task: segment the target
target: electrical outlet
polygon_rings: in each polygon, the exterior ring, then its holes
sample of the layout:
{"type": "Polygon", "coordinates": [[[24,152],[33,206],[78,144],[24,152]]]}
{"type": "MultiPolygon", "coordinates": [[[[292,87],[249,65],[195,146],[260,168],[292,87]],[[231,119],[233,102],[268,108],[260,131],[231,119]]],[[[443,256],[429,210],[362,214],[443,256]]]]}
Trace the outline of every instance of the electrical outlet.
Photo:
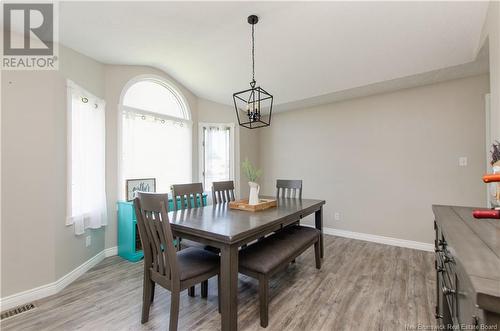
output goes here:
{"type": "Polygon", "coordinates": [[[334,220],[336,221],[340,221],[340,219],[341,217],[339,212],[335,212],[334,215],[334,220]]]}
{"type": "Polygon", "coordinates": [[[89,247],[91,244],[91,236],[87,236],[86,238],[86,242],[84,243],[86,243],[86,247],[89,247]]]}
{"type": "Polygon", "coordinates": [[[459,166],[463,167],[467,166],[468,161],[467,157],[466,157],[462,156],[464,157],[459,157],[459,166]]]}

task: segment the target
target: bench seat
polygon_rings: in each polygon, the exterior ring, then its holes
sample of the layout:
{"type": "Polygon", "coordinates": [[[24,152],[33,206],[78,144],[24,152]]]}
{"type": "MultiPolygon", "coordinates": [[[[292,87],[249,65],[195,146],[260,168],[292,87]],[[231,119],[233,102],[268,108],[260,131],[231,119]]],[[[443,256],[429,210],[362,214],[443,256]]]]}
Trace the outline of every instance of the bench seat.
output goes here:
{"type": "Polygon", "coordinates": [[[297,225],[287,227],[270,236],[263,239],[243,249],[239,253],[239,272],[259,280],[260,321],[261,327],[267,327],[268,323],[269,285],[269,280],[275,273],[284,268],[298,256],[314,244],[315,250],[316,269],[321,269],[320,246],[320,238],[321,232],[314,228],[297,225]]]}
{"type": "Polygon", "coordinates": [[[240,269],[245,269],[255,273],[266,274],[271,272],[278,268],[286,261],[290,261],[299,254],[302,253],[301,249],[306,249],[314,244],[320,235],[320,231],[314,228],[299,226],[290,226],[269,237],[263,239],[255,243],[240,251],[239,260],[240,269]]]}

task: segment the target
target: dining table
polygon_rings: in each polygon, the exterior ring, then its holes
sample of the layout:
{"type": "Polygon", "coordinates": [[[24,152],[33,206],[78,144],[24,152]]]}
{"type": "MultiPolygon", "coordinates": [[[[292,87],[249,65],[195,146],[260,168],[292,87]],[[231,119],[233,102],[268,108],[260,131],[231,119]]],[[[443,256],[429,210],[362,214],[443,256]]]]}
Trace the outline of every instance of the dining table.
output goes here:
{"type": "Polygon", "coordinates": [[[279,230],[284,227],[299,221],[306,216],[314,214],[315,222],[314,226],[321,231],[320,244],[320,255],[322,259],[324,254],[323,237],[323,210],[324,200],[286,198],[279,198],[275,207],[255,212],[231,209],[228,203],[215,204],[202,207],[168,212],[172,230],[175,236],[205,244],[220,249],[220,279],[221,331],[237,331],[238,303],[238,257],[240,247],[279,230]]]}

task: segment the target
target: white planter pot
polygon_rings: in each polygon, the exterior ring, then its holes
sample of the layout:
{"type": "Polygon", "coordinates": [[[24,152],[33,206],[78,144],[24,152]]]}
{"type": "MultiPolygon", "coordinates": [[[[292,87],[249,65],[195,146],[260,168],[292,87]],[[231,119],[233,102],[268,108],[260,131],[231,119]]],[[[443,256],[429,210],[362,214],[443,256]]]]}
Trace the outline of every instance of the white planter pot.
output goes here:
{"type": "MultiPolygon", "coordinates": [[[[490,183],[489,192],[490,190],[491,200],[490,198],[491,202],[493,208],[498,209],[500,208],[500,183],[496,182],[497,183],[490,183]]],[[[500,160],[493,165],[492,171],[493,169],[493,174],[500,174],[500,160]]]]}
{"type": "Polygon", "coordinates": [[[249,186],[250,186],[249,205],[256,205],[259,203],[259,199],[258,195],[260,190],[260,186],[258,183],[252,182],[248,182],[249,186]]]}

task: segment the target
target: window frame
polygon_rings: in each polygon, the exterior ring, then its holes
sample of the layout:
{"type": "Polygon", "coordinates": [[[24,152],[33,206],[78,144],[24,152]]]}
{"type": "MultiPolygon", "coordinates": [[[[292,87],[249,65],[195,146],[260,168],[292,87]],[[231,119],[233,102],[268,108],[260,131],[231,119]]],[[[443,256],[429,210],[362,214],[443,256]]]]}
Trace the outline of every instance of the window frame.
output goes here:
{"type": "Polygon", "coordinates": [[[123,190],[123,181],[125,180],[123,170],[123,116],[125,112],[131,112],[141,114],[148,116],[152,116],[170,121],[185,123],[191,132],[190,150],[191,160],[189,165],[191,174],[190,178],[193,179],[193,146],[192,141],[193,127],[192,114],[189,103],[179,88],[171,81],[163,76],[152,74],[144,74],[142,75],[138,75],[128,80],[121,90],[118,106],[118,114],[117,119],[118,123],[117,138],[117,166],[118,170],[117,193],[118,200],[123,200],[126,198],[126,194],[123,190]],[[173,93],[175,97],[179,100],[185,118],[177,117],[173,116],[149,111],[133,107],[125,106],[123,102],[125,95],[131,86],[142,81],[153,81],[163,86],[173,93]]]}
{"type": "MultiPolygon", "coordinates": [[[[204,153],[205,148],[204,141],[204,129],[211,126],[214,127],[229,127],[230,131],[230,156],[230,180],[236,181],[235,180],[235,123],[221,123],[199,122],[198,125],[198,157],[199,181],[205,184],[204,171],[205,170],[204,153]]],[[[211,185],[210,187],[204,187],[204,192],[210,192],[212,189],[211,185]]]]}
{"type": "MultiPolygon", "coordinates": [[[[93,94],[70,79],[66,79],[66,84],[66,158],[66,212],[65,225],[70,226],[74,224],[71,220],[73,212],[73,138],[73,103],[73,95],[76,90],[84,97],[97,100],[101,104],[104,109],[104,126],[106,130],[106,100],[93,94]]],[[[104,157],[106,161],[106,139],[105,137],[104,146],[105,152],[104,157]]],[[[104,172],[104,176],[106,176],[106,171],[107,165],[105,165],[104,172]]]]}
{"type": "Polygon", "coordinates": [[[184,96],[176,86],[166,78],[160,76],[147,74],[149,75],[140,75],[133,78],[126,83],[121,92],[119,103],[120,113],[127,111],[154,117],[161,118],[172,121],[178,121],[192,124],[192,118],[189,106],[184,96]],[[129,89],[135,84],[144,81],[148,81],[156,83],[164,87],[172,93],[177,99],[181,108],[182,113],[184,114],[184,118],[154,112],[124,105],[124,98],[129,89]]]}

